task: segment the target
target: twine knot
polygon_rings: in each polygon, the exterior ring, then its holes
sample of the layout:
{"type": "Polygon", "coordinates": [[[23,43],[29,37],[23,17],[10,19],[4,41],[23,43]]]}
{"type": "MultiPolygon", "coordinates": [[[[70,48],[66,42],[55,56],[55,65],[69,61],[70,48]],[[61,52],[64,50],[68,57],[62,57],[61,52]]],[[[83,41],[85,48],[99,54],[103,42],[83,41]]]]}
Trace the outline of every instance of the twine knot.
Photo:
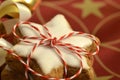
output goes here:
{"type": "Polygon", "coordinates": [[[58,42],[56,37],[52,38],[54,39],[49,39],[49,42],[48,46],[53,47],[54,47],[54,44],[55,46],[57,42],[58,42]]]}

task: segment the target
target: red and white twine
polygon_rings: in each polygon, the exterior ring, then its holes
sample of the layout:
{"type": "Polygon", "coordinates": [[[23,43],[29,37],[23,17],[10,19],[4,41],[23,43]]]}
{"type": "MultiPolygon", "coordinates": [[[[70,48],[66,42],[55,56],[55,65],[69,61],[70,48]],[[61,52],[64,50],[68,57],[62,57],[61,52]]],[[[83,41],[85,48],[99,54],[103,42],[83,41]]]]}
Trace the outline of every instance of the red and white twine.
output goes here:
{"type": "Polygon", "coordinates": [[[14,56],[24,65],[26,69],[24,70],[26,70],[25,73],[26,78],[28,79],[28,76],[27,71],[29,71],[33,74],[43,78],[45,78],[49,80],[70,80],[78,76],[81,72],[83,68],[82,57],[80,57],[84,54],[80,54],[83,52],[85,53],[84,55],[94,55],[98,53],[99,51],[99,43],[94,36],[86,33],[79,32],[75,32],[75,31],[68,34],[66,34],[62,36],[58,39],[57,38],[52,36],[52,34],[51,34],[46,26],[43,26],[44,29],[47,34],[47,35],[42,34],[40,30],[38,28],[31,24],[31,22],[21,22],[23,23],[19,23],[15,25],[13,29],[13,33],[16,37],[17,38],[21,41],[26,43],[27,44],[32,44],[33,46],[33,47],[30,53],[27,58],[27,60],[25,63],[20,56],[14,53],[15,52],[2,46],[0,46],[0,47],[4,49],[10,54],[14,56]],[[31,58],[31,56],[37,47],[41,45],[50,46],[51,48],[55,50],[56,53],[60,58],[63,63],[64,67],[64,72],[66,77],[67,74],[67,68],[68,70],[67,64],[63,58],[62,54],[58,47],[57,46],[65,47],[71,51],[71,53],[78,56],[80,61],[80,67],[78,71],[72,76],[68,78],[65,77],[65,78],[62,79],[52,78],[48,76],[44,75],[41,74],[36,71],[35,72],[32,68],[31,69],[29,65],[31,58]],[[96,45],[96,51],[92,53],[88,52],[87,50],[82,48],[78,46],[75,46],[70,43],[63,43],[62,40],[66,39],[73,36],[77,36],[75,35],[80,36],[82,36],[87,37],[94,41],[96,45]],[[29,27],[33,29],[39,33],[39,37],[35,37],[33,36],[31,37],[27,36],[23,36],[23,38],[22,38],[18,35],[16,34],[16,30],[19,26],[21,24],[27,24],[31,25],[29,27]],[[39,40],[39,43],[34,43],[28,40],[28,39],[32,39],[39,40]]]}

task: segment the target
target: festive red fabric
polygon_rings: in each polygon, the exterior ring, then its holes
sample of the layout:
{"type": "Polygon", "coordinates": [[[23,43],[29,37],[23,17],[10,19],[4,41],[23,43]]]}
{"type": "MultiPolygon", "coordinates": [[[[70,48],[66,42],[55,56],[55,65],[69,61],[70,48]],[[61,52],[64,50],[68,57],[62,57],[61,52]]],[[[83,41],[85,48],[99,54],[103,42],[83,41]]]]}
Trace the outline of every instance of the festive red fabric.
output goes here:
{"type": "Polygon", "coordinates": [[[31,21],[44,24],[57,14],[64,14],[65,18],[66,17],[70,24],[74,31],[80,31],[90,33],[98,37],[101,41],[100,50],[99,54],[95,56],[94,68],[96,76],[95,80],[120,80],[120,57],[119,59],[120,55],[120,0],[43,0],[39,7],[34,11],[32,19],[29,20],[31,21]]]}

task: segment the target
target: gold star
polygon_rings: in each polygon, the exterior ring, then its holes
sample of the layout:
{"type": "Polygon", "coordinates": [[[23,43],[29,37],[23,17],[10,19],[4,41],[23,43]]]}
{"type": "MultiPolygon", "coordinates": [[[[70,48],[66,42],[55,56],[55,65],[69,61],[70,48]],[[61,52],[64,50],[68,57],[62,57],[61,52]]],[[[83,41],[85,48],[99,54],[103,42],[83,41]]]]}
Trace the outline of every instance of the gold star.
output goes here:
{"type": "Polygon", "coordinates": [[[82,10],[82,17],[85,18],[89,16],[90,14],[94,14],[94,15],[99,17],[102,18],[103,16],[99,9],[103,7],[104,5],[105,7],[105,3],[103,2],[97,2],[90,0],[84,0],[84,2],[82,3],[77,3],[73,4],[73,6],[82,10]]]}
{"type": "Polygon", "coordinates": [[[103,76],[99,77],[95,77],[95,79],[93,80],[111,80],[109,79],[113,78],[113,76],[103,76]]]}

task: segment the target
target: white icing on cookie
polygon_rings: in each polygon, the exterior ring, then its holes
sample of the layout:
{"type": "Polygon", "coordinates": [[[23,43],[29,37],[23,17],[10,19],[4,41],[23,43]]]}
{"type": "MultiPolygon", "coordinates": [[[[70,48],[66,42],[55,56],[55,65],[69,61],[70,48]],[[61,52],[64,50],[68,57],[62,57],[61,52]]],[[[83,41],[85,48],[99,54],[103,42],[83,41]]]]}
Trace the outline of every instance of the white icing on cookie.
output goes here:
{"type": "Polygon", "coordinates": [[[0,66],[2,66],[5,62],[6,52],[2,49],[0,47],[0,66]]]}
{"type": "MultiPolygon", "coordinates": [[[[63,65],[53,48],[51,48],[46,46],[40,45],[42,46],[37,47],[35,51],[32,55],[32,58],[36,60],[39,65],[44,73],[46,74],[50,73],[51,70],[55,68],[58,68],[59,66],[63,66],[63,65]]],[[[46,26],[49,30],[53,37],[57,37],[58,38],[63,35],[68,33],[72,32],[72,28],[71,30],[70,26],[64,17],[65,16],[60,15],[56,15],[58,16],[54,17],[51,21],[46,24],[46,26]]],[[[58,47],[60,50],[62,54],[64,59],[68,65],[75,67],[80,67],[80,62],[77,56],[72,54],[73,53],[69,53],[71,52],[62,47],[58,47]]],[[[76,46],[82,47],[85,48],[90,46],[91,44],[92,46],[92,41],[88,38],[77,36],[73,36],[75,37],[72,37],[68,39],[63,40],[63,42],[68,43],[70,43],[76,46]]],[[[21,56],[22,56],[26,57],[30,52],[33,46],[34,45],[26,45],[22,42],[18,43],[20,44],[15,45],[12,49],[16,51],[16,53],[20,55],[21,56]]],[[[39,36],[39,34],[35,31],[34,30],[29,28],[28,26],[29,26],[31,25],[27,25],[21,24],[20,26],[20,30],[24,36],[39,36]],[[27,27],[25,27],[26,25],[27,27]]],[[[85,69],[89,69],[89,64],[88,66],[87,61],[85,57],[83,55],[82,58],[83,66],[85,69]]],[[[31,23],[35,26],[39,28],[39,30],[43,33],[41,34],[45,34],[42,28],[42,26],[34,23],[31,23]]],[[[40,42],[37,40],[32,40],[32,42],[40,42]]]]}
{"type": "Polygon", "coordinates": [[[3,46],[7,48],[11,48],[12,46],[12,44],[2,38],[0,38],[0,46],[3,46]]]}
{"type": "Polygon", "coordinates": [[[63,15],[56,15],[55,17],[46,24],[46,26],[49,30],[50,32],[53,36],[58,38],[62,36],[71,32],[73,32],[73,31],[70,26],[69,24],[63,15]]]}
{"type": "MultiPolygon", "coordinates": [[[[56,54],[53,49],[50,48],[45,46],[39,46],[39,48],[38,46],[32,56],[32,58],[34,58],[37,62],[44,72],[45,73],[47,74],[48,73],[52,70],[50,69],[56,68],[62,65],[61,61],[59,59],[57,55],[56,57],[56,54]]],[[[33,46],[31,45],[32,46],[28,45],[17,44],[17,45],[13,47],[13,50],[17,51],[15,52],[20,54],[19,55],[23,56],[27,56],[30,52],[33,46]]]]}
{"type": "MultiPolygon", "coordinates": [[[[22,35],[27,36],[33,36],[31,37],[35,36],[33,37],[39,37],[39,33],[37,31],[33,31],[35,30],[29,27],[31,25],[25,24],[21,24],[19,28],[20,30],[21,32],[22,30],[22,35]]],[[[43,35],[44,33],[44,32],[42,27],[43,26],[35,23],[33,23],[31,24],[38,28],[41,32],[43,35]]]]}
{"type": "MultiPolygon", "coordinates": [[[[2,66],[5,62],[5,58],[7,53],[6,52],[6,51],[1,48],[0,49],[0,66],[2,66]]],[[[11,44],[2,38],[0,38],[0,46],[3,46],[7,48],[11,48],[12,46],[12,44],[11,44]]]]}

